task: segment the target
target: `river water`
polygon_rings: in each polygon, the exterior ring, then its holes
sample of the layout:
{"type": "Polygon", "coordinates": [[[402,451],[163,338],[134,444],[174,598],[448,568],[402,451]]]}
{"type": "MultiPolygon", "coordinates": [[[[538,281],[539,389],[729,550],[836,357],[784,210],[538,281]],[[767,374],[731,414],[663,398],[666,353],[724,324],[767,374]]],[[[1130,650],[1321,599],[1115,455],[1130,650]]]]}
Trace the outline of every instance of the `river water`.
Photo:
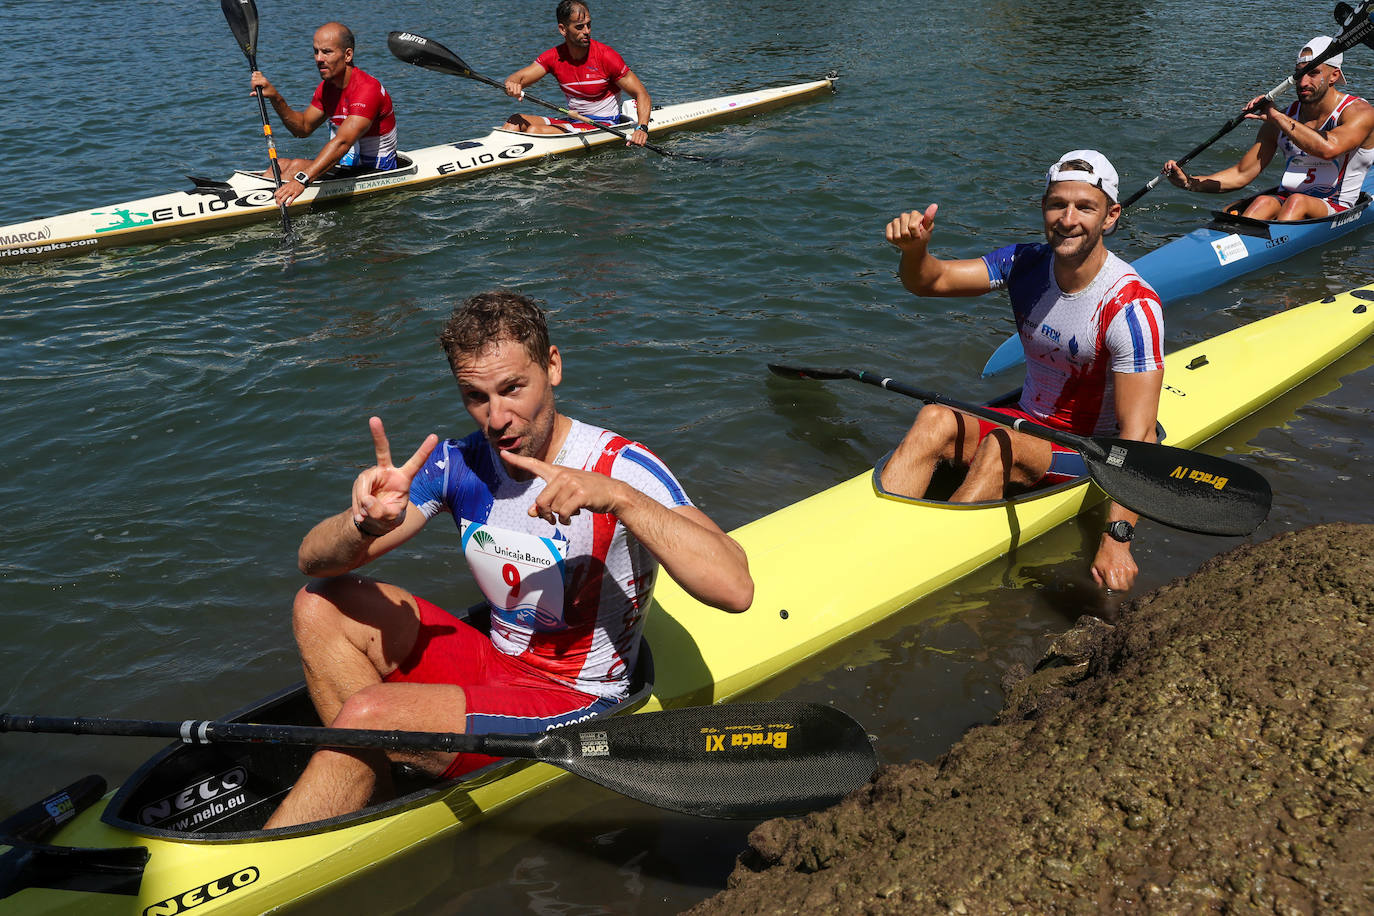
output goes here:
{"type": "MultiPolygon", "coordinates": [[[[345,506],[352,476],[371,456],[365,418],[382,415],[399,453],[431,431],[460,435],[470,429],[433,335],[455,301],[495,285],[513,286],[548,303],[568,370],[559,396],[566,412],[636,436],[664,456],[706,511],[729,529],[870,467],[909,423],[914,404],[856,385],[805,396],[765,377],[770,359],[876,367],[973,400],[1011,387],[977,372],[1011,328],[1004,299],[918,300],[902,291],[881,229],[895,213],[938,201],[937,251],[964,257],[1037,234],[1041,174],[1061,151],[1091,144],[1115,160],[1126,194],[1284,76],[1302,40],[1333,28],[1321,6],[1132,0],[1080,4],[867,0],[844,4],[665,1],[596,5],[594,34],[618,47],[662,104],[841,73],[838,93],[746,121],[663,139],[675,150],[733,160],[715,167],[617,148],[297,218],[298,243],[285,255],[275,225],[68,260],[0,268],[0,396],[3,400],[0,705],[11,711],[179,719],[224,713],[300,676],[288,624],[298,538],[316,520],[345,506]]],[[[9,98],[0,131],[0,224],[147,196],[266,159],[244,61],[215,5],[161,0],[31,0],[0,5],[9,98]]],[[[1065,526],[815,658],[759,694],[835,702],[864,719],[886,761],[936,757],[1001,704],[1000,679],[1083,613],[1113,613],[1085,572],[1101,517],[1065,526]]],[[[668,816],[569,779],[528,805],[329,898],[335,912],[652,914],[684,907],[720,889],[750,826],[668,816]]],[[[359,34],[358,60],[394,94],[404,149],[483,135],[512,108],[495,89],[406,66],[385,53],[385,32],[405,28],[443,41],[479,72],[500,78],[555,41],[551,3],[334,2],[329,10],[359,34]]],[[[1374,489],[1364,448],[1374,387],[1369,344],[1214,442],[1269,476],[1276,502],[1257,539],[1319,521],[1370,521],[1374,489]]],[[[1169,309],[1170,349],[1372,279],[1359,237],[1169,309]]],[[[141,740],[15,736],[0,740],[0,812],[90,771],[118,782],[155,748],[141,740]]],[[[260,65],[298,108],[316,84],[309,52],[319,4],[261,0],[260,65]]],[[[476,598],[450,537],[435,532],[374,570],[453,607],[476,598]]],[[[1198,224],[1215,201],[1163,187],[1145,198],[1110,244],[1129,259],[1198,224]]],[[[1184,535],[1144,521],[1137,541],[1142,591],[1167,582],[1240,541],[1184,535]]],[[[1243,126],[1198,161],[1203,170],[1233,162],[1254,134],[1243,126]]],[[[1368,51],[1348,53],[1353,91],[1369,88],[1368,51]]],[[[319,142],[284,138],[284,155],[312,154],[319,142]]]]}

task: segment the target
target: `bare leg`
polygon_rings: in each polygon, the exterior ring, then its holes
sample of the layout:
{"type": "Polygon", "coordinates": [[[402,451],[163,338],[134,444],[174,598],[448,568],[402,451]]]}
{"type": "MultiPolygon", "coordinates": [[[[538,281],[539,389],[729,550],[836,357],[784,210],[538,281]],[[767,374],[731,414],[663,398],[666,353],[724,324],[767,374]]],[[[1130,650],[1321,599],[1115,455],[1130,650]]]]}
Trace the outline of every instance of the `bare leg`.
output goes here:
{"type": "Polygon", "coordinates": [[[1027,487],[1039,481],[1049,467],[1052,455],[1050,442],[1007,429],[998,429],[988,434],[980,444],[971,462],[964,482],[951,497],[951,502],[973,502],[1003,498],[1011,484],[1027,487]]]}
{"type": "Polygon", "coordinates": [[[1291,221],[1318,218],[1329,215],[1331,211],[1325,200],[1305,194],[1291,194],[1285,201],[1277,217],[1278,221],[1291,221]]]}
{"type": "MultiPolygon", "coordinates": [[[[299,592],[293,609],[293,624],[310,694],[323,722],[336,727],[462,732],[465,724],[465,695],[461,687],[446,685],[390,684],[382,681],[407,657],[419,633],[418,608],[412,596],[402,589],[353,575],[313,583],[299,592]]],[[[321,749],[314,754],[298,782],[266,824],[270,828],[298,824],[339,815],[366,805],[374,796],[390,792],[389,758],[382,751],[321,749]]],[[[454,758],[451,754],[397,755],[438,773],[454,758]]]]}
{"type": "Polygon", "coordinates": [[[880,480],[884,489],[892,493],[919,498],[925,495],[938,460],[945,460],[966,466],[974,454],[978,429],[976,421],[941,405],[926,405],[920,412],[915,422],[884,467],[880,480]]]}
{"type": "MultiPolygon", "coordinates": [[[[288,180],[299,171],[304,171],[314,160],[291,158],[284,159],[279,158],[278,163],[283,181],[288,180]]],[[[260,174],[267,178],[275,178],[274,174],[270,166],[260,174]]]]}
{"type": "Polygon", "coordinates": [[[1247,207],[1243,215],[1254,219],[1271,220],[1278,218],[1281,206],[1279,199],[1271,195],[1261,195],[1251,202],[1247,207]]]}
{"type": "Polygon", "coordinates": [[[549,120],[540,116],[512,114],[502,126],[503,129],[517,131],[525,133],[550,135],[568,133],[564,129],[549,122],[549,120]]]}

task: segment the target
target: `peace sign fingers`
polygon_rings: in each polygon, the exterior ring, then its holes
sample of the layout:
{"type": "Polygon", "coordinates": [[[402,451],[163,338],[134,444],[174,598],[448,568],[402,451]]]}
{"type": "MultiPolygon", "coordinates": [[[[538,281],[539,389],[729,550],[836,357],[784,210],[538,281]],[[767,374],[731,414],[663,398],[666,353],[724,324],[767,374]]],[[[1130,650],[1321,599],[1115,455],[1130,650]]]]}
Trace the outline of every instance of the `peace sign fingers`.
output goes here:
{"type": "Polygon", "coordinates": [[[374,416],[369,419],[369,429],[373,440],[376,464],[360,473],[354,483],[352,493],[352,510],[355,523],[360,523],[369,518],[376,519],[386,531],[396,525],[404,515],[409,499],[410,485],[438,443],[438,438],[433,434],[429,434],[412,456],[399,468],[393,465],[390,446],[381,419],[374,416]]]}
{"type": "Polygon", "coordinates": [[[369,419],[369,429],[373,440],[376,459],[376,466],[383,469],[392,469],[389,441],[385,433],[383,422],[379,417],[374,416],[369,419]]]}

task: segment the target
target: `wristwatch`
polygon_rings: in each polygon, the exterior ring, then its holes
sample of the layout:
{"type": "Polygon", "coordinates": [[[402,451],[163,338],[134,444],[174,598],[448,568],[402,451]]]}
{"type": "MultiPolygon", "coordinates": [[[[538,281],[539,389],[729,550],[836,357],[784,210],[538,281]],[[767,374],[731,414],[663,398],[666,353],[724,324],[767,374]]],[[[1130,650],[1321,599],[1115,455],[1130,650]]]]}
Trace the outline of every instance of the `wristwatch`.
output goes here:
{"type": "Polygon", "coordinates": [[[636,129],[647,133],[649,130],[649,125],[645,123],[638,124],[636,129]]]}
{"type": "Polygon", "coordinates": [[[303,170],[298,172],[293,176],[293,180],[297,181],[304,187],[308,187],[312,181],[306,172],[303,170]]]}
{"type": "Polygon", "coordinates": [[[1134,528],[1132,524],[1124,520],[1119,520],[1109,524],[1105,529],[1105,533],[1114,540],[1123,543],[1128,543],[1134,539],[1134,528]]]}

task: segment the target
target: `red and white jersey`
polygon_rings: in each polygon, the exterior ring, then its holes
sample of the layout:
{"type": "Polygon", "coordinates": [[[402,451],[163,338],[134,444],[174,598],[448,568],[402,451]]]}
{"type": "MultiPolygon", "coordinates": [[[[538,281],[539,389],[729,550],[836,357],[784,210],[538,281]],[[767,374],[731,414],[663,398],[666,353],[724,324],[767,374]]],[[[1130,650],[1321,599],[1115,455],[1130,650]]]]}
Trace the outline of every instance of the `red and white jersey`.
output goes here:
{"type": "MultiPolygon", "coordinates": [[[[1302,193],[1324,199],[1341,209],[1347,208],[1355,203],[1374,159],[1374,149],[1356,148],[1333,159],[1325,159],[1305,152],[1285,134],[1280,132],[1279,147],[1286,159],[1284,173],[1280,182],[1280,189],[1288,193],[1302,193]]],[[[1363,100],[1347,93],[1339,102],[1327,119],[1315,128],[1321,133],[1338,127],[1342,115],[1352,104],[1363,100]]],[[[1295,120],[1299,119],[1301,103],[1294,101],[1285,112],[1295,120]]]]}
{"type": "Polygon", "coordinates": [[[345,87],[341,90],[325,80],[320,83],[310,104],[325,113],[330,125],[330,136],[334,136],[339,126],[350,116],[360,116],[371,120],[371,126],[340,161],[337,165],[385,169],[396,168],[397,130],[391,98],[379,81],[355,66],[345,87]]]}
{"type": "Polygon", "coordinates": [[[1113,373],[1140,373],[1164,368],[1162,304],[1154,290],[1123,260],[1109,252],[1101,270],[1085,289],[1069,295],[1060,290],[1053,273],[1053,252],[1046,244],[1017,244],[984,255],[994,289],[1007,287],[1026,357],[1026,374],[1019,407],[1045,424],[1084,435],[1115,435],[1120,431],[1115,409],[1113,373]]]}
{"type": "Polygon", "coordinates": [[[631,70],[616,51],[608,45],[592,40],[585,60],[576,64],[568,58],[566,43],[550,49],[537,56],[535,63],[554,76],[568,100],[570,109],[586,117],[616,119],[620,113],[617,82],[631,70]]]}
{"type": "MultiPolygon", "coordinates": [[[[627,694],[629,677],[637,660],[644,617],[656,579],[658,562],[613,515],[581,511],[565,525],[530,517],[527,511],[546,484],[542,479],[515,481],[479,431],[461,440],[447,439],[436,448],[413,482],[410,499],[428,519],[443,510],[451,513],[460,531],[463,552],[475,580],[491,607],[491,640],[498,650],[520,659],[573,688],[595,696],[619,698],[627,694]]],[[[668,468],[643,446],[603,429],[574,421],[554,464],[597,472],[623,481],[669,509],[692,504],[668,468]]]]}

